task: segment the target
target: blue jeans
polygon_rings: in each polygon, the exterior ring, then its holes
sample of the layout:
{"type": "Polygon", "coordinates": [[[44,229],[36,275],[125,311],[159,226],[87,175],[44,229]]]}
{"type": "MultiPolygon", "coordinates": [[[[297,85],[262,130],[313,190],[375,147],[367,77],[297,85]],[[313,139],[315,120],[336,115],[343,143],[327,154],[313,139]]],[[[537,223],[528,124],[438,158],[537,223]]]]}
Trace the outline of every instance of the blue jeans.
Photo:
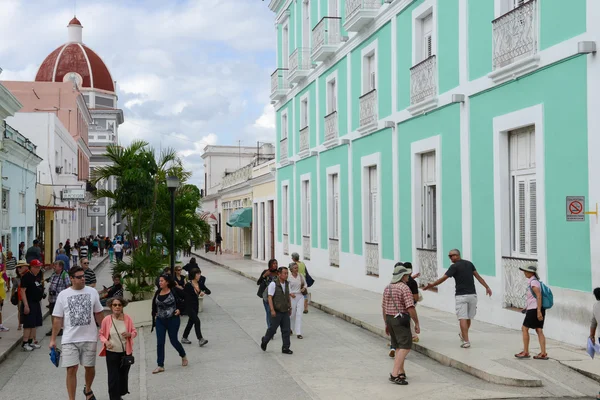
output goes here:
{"type": "Polygon", "coordinates": [[[270,307],[268,302],[263,301],[263,303],[265,310],[266,314],[266,318],[267,328],[269,328],[271,324],[271,320],[270,307]]]}
{"type": "Polygon", "coordinates": [[[184,348],[178,339],[178,332],[180,325],[180,316],[175,316],[167,319],[156,318],[157,349],[157,365],[160,367],[164,367],[166,335],[168,334],[171,344],[178,352],[180,357],[185,357],[186,355],[184,348]]]}

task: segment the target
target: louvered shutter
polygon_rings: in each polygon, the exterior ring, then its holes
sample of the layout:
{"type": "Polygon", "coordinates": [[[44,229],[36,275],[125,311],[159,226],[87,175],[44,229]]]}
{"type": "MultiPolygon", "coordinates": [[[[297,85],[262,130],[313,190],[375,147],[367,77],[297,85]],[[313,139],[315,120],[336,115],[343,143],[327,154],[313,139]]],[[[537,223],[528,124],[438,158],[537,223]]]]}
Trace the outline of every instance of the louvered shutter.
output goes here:
{"type": "Polygon", "coordinates": [[[422,36],[423,46],[422,61],[430,57],[433,53],[432,45],[433,25],[433,16],[434,15],[430,14],[422,20],[422,36]]]}
{"type": "Polygon", "coordinates": [[[305,234],[306,236],[310,236],[311,232],[311,203],[310,199],[311,195],[310,190],[310,182],[306,180],[306,187],[305,191],[306,201],[306,229],[305,234]]]}
{"type": "Polygon", "coordinates": [[[518,249],[519,253],[524,254],[527,252],[526,241],[526,236],[527,218],[526,211],[527,213],[526,194],[526,181],[520,178],[517,182],[517,202],[518,224],[518,249]]]}
{"type": "Polygon", "coordinates": [[[377,212],[378,187],[377,184],[377,167],[369,167],[369,184],[370,202],[369,207],[370,211],[371,231],[371,236],[370,241],[377,244],[378,240],[379,224],[377,212]]]}
{"type": "Polygon", "coordinates": [[[529,179],[529,219],[530,255],[537,255],[537,202],[536,183],[536,179],[529,179]]]}
{"type": "Polygon", "coordinates": [[[332,209],[331,228],[332,232],[331,237],[337,239],[339,234],[338,230],[339,216],[339,204],[338,181],[338,175],[334,174],[331,179],[332,185],[332,209]]]}

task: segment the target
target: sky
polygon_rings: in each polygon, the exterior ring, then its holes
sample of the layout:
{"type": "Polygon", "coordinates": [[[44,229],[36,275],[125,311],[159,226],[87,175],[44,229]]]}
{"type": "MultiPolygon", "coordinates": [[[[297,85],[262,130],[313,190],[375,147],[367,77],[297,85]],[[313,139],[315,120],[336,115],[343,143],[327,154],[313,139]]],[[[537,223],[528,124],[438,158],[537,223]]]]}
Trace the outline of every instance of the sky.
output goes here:
{"type": "Polygon", "coordinates": [[[0,80],[34,80],[39,66],[48,54],[67,41],[67,24],[75,13],[83,26],[83,42],[102,57],[117,84],[119,107],[123,109],[125,121],[119,128],[120,144],[127,145],[134,139],[146,140],[157,149],[171,147],[178,151],[187,169],[194,173],[190,183],[202,186],[204,174],[201,156],[206,144],[256,146],[256,141],[273,142],[275,138],[274,110],[270,103],[270,74],[275,68],[275,39],[274,16],[268,8],[268,1],[250,0],[93,0],[70,0],[0,0],[0,66],[3,70],[0,80]]]}

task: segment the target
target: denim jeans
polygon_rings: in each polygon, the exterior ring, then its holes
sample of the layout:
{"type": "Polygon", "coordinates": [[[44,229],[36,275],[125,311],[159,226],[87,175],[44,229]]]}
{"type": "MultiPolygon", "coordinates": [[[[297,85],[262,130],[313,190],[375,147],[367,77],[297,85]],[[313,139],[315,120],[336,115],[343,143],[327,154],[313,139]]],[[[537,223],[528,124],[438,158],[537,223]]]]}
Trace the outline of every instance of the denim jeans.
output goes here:
{"type": "Polygon", "coordinates": [[[180,316],[175,316],[168,319],[156,318],[157,349],[157,365],[160,367],[164,367],[166,335],[168,334],[171,345],[178,351],[180,357],[185,357],[186,355],[184,348],[178,339],[178,333],[180,325],[180,316]]]}
{"type": "Polygon", "coordinates": [[[270,307],[268,302],[263,301],[264,308],[266,313],[266,318],[267,328],[269,328],[271,324],[271,320],[270,307]]]}

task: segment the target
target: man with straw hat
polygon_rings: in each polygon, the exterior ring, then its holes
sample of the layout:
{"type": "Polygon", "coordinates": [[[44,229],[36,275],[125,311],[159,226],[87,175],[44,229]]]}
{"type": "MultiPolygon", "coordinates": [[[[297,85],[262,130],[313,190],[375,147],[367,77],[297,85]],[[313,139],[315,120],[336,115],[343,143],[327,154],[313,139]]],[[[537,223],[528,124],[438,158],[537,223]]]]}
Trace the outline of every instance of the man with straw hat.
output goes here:
{"type": "Polygon", "coordinates": [[[392,382],[399,385],[407,385],[406,374],[404,368],[404,363],[406,358],[412,347],[412,337],[410,325],[411,317],[415,324],[415,330],[417,334],[420,333],[419,322],[412,293],[407,284],[411,271],[399,263],[395,267],[390,285],[387,286],[383,293],[382,304],[383,317],[386,328],[386,334],[390,335],[392,347],[396,349],[393,369],[389,379],[392,382]]]}
{"type": "Polygon", "coordinates": [[[536,266],[524,266],[519,268],[525,275],[528,280],[526,295],[526,301],[525,316],[522,327],[523,345],[523,351],[515,355],[516,358],[523,359],[530,358],[529,349],[529,344],[530,340],[529,329],[534,329],[538,336],[541,352],[532,358],[540,360],[547,360],[548,356],[546,352],[546,340],[543,331],[546,310],[542,306],[542,295],[541,286],[536,266]]]}

